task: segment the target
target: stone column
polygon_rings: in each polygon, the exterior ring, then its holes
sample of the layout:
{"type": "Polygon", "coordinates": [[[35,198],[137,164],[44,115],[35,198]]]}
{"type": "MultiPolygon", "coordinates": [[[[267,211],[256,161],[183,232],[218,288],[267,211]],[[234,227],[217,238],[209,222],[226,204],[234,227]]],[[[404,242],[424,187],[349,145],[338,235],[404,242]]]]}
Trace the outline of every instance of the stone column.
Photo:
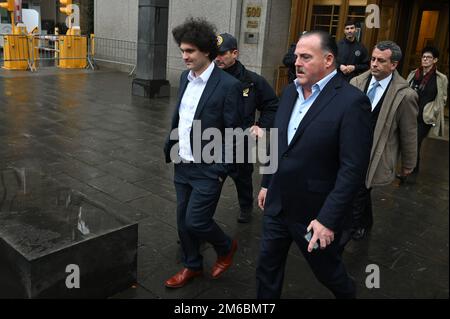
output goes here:
{"type": "Polygon", "coordinates": [[[133,95],[148,97],[167,97],[170,93],[170,85],[166,78],[167,47],[168,25],[168,8],[169,0],[139,0],[138,36],[137,55],[136,77],[133,81],[132,90],[133,95]]]}

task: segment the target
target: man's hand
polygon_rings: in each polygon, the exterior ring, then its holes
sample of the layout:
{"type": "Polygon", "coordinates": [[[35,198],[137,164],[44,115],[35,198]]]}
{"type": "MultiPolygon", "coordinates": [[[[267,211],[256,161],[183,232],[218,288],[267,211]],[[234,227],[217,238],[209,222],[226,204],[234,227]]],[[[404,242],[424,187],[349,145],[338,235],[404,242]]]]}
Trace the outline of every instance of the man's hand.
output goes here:
{"type": "Polygon", "coordinates": [[[324,249],[334,241],[334,232],[324,226],[316,220],[313,220],[310,224],[307,229],[308,233],[312,228],[313,232],[313,235],[309,243],[308,250],[311,253],[313,250],[314,244],[318,241],[320,241],[320,249],[324,249]]]}
{"type": "Polygon", "coordinates": [[[348,73],[352,73],[356,68],[356,66],[354,65],[348,65],[347,67],[347,71],[348,73]]]}
{"type": "Polygon", "coordinates": [[[413,172],[414,169],[404,168],[403,166],[402,171],[402,176],[406,176],[405,177],[409,175],[413,172]]]}
{"type": "Polygon", "coordinates": [[[250,128],[250,133],[252,137],[256,139],[258,138],[262,138],[264,135],[264,130],[259,127],[260,126],[255,125],[250,128]]]}
{"type": "Polygon", "coordinates": [[[261,189],[258,196],[258,205],[261,210],[264,210],[266,196],[267,194],[267,188],[261,188],[261,189]]]}
{"type": "Polygon", "coordinates": [[[345,65],[341,65],[340,68],[341,72],[345,74],[347,74],[348,73],[347,68],[347,66],[345,65]]]}

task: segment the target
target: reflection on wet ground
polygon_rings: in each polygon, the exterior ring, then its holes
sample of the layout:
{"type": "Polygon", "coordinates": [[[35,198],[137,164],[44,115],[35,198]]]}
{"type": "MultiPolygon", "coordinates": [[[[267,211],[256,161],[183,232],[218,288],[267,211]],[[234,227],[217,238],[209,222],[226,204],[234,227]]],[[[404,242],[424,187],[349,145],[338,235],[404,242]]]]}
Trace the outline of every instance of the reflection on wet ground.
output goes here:
{"type": "Polygon", "coordinates": [[[109,213],[101,205],[90,200],[77,191],[61,185],[54,180],[33,170],[12,168],[0,171],[0,234],[2,238],[29,260],[46,255],[69,246],[96,237],[124,226],[126,223],[109,213]]]}

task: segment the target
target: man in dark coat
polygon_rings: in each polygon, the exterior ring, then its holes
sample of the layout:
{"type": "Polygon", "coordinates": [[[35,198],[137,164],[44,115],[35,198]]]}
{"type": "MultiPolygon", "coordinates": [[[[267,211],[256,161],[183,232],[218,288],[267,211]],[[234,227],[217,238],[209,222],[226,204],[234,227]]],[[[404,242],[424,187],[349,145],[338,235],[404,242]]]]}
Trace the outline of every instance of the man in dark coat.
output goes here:
{"type": "MultiPolygon", "coordinates": [[[[273,89],[263,77],[245,68],[243,64],[238,60],[239,52],[236,38],[226,32],[218,36],[218,54],[215,61],[217,66],[236,78],[242,83],[242,94],[244,101],[244,111],[243,109],[244,122],[243,129],[250,129],[254,137],[262,133],[260,129],[267,129],[272,127],[275,115],[278,105],[278,98],[273,89]],[[258,110],[259,116],[256,120],[256,113],[258,110]]],[[[234,181],[237,189],[240,211],[238,222],[243,223],[247,223],[251,221],[253,206],[253,186],[252,182],[253,164],[246,157],[246,162],[237,164],[235,174],[230,175],[234,181]]]]}

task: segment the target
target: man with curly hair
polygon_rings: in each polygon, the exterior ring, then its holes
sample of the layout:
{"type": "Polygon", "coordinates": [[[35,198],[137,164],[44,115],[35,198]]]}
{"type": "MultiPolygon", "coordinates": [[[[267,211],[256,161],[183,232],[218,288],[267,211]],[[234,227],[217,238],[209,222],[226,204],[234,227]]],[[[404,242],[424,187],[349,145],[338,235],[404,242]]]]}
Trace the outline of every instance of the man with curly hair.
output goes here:
{"type": "Polygon", "coordinates": [[[177,197],[177,227],[182,250],[182,260],[184,268],[166,281],[165,286],[169,288],[181,288],[193,278],[203,274],[203,260],[199,250],[201,242],[209,242],[214,248],[218,256],[210,274],[213,279],[219,278],[232,264],[233,257],[237,249],[237,242],[224,233],[213,219],[224,181],[235,166],[231,163],[225,163],[225,155],[230,148],[229,144],[225,143],[225,129],[241,127],[243,103],[241,85],[239,81],[216,66],[213,62],[218,53],[216,31],[214,26],[205,20],[190,18],[172,30],[172,34],[181,51],[183,60],[188,70],[182,73],[180,80],[178,103],[172,119],[172,132],[165,145],[166,162],[174,162],[174,181],[177,197]],[[222,151],[219,156],[214,156],[214,161],[210,164],[201,155],[213,138],[202,140],[203,132],[209,129],[220,129],[222,151]],[[173,138],[173,131],[178,131],[177,137],[173,138]],[[194,146],[200,143],[200,151],[194,146]],[[200,132],[198,137],[195,132],[200,132]]]}

